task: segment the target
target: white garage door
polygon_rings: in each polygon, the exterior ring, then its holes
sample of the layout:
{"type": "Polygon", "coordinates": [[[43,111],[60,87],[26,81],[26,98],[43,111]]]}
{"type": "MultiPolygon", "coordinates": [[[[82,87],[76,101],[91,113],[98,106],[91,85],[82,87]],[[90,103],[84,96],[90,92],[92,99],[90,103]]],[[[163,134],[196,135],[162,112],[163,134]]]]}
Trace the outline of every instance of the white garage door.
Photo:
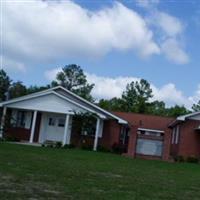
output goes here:
{"type": "Polygon", "coordinates": [[[142,139],[137,139],[137,142],[136,153],[139,154],[154,156],[162,156],[163,141],[156,140],[142,139]]]}

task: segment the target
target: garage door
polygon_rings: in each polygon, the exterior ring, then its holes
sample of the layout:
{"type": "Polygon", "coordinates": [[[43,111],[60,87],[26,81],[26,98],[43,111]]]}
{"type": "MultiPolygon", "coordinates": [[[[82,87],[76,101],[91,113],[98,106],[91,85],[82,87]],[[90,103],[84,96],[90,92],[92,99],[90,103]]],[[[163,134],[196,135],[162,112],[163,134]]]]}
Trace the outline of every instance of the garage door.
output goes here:
{"type": "Polygon", "coordinates": [[[136,152],[138,154],[154,156],[162,156],[163,142],[163,141],[156,140],[142,139],[137,139],[137,143],[136,152]]]}

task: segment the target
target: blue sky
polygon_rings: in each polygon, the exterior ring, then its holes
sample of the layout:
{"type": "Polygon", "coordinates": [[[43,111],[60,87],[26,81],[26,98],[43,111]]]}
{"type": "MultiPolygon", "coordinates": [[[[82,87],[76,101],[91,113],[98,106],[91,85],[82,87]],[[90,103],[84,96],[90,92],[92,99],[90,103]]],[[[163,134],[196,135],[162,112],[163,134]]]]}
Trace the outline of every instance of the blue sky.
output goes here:
{"type": "Polygon", "coordinates": [[[102,98],[109,98],[120,95],[128,82],[142,78],[147,79],[152,85],[154,93],[156,99],[165,101],[169,105],[179,104],[187,106],[188,108],[200,98],[200,44],[200,1],[196,0],[171,0],[166,1],[158,0],[96,1],[92,0],[77,0],[73,1],[8,1],[1,4],[2,34],[1,32],[2,43],[1,54],[2,66],[15,81],[19,80],[23,81],[26,85],[40,85],[49,83],[55,76],[56,72],[63,66],[71,63],[75,63],[81,66],[87,74],[89,81],[96,84],[93,94],[97,99],[102,98]]]}

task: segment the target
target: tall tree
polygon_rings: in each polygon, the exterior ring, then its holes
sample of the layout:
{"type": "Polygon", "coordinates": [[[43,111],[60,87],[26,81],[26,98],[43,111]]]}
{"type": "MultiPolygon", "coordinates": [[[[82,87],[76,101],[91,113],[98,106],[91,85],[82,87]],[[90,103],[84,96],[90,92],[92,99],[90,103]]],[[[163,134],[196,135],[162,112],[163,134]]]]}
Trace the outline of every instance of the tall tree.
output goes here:
{"type": "Polygon", "coordinates": [[[38,86],[34,85],[33,87],[33,85],[27,88],[27,94],[31,94],[37,92],[41,92],[39,91],[45,90],[51,87],[49,86],[51,85],[42,86],[38,86]]]}
{"type": "Polygon", "coordinates": [[[200,99],[197,104],[193,104],[192,109],[194,112],[199,112],[200,110],[200,99]]]}
{"type": "Polygon", "coordinates": [[[147,113],[150,114],[162,116],[165,116],[166,114],[166,110],[165,103],[162,101],[154,101],[148,104],[148,106],[147,111],[148,109],[147,113]]]}
{"type": "Polygon", "coordinates": [[[9,77],[3,69],[1,69],[0,72],[0,101],[2,101],[6,100],[6,93],[7,93],[11,83],[11,79],[9,77]]]}
{"type": "Polygon", "coordinates": [[[129,84],[127,84],[126,89],[123,93],[122,96],[122,100],[124,101],[125,105],[125,111],[129,111],[134,112],[143,113],[147,112],[147,105],[149,100],[153,97],[152,92],[152,90],[149,83],[146,80],[142,79],[138,82],[139,81],[134,82],[134,81],[129,84]]]}
{"type": "Polygon", "coordinates": [[[188,110],[183,106],[176,105],[167,109],[166,110],[166,116],[172,117],[176,117],[190,113],[190,111],[188,110]]]}
{"type": "Polygon", "coordinates": [[[109,111],[124,111],[125,107],[124,102],[121,98],[115,98],[117,97],[113,98],[109,100],[101,99],[98,104],[100,107],[109,111]]]}
{"type": "Polygon", "coordinates": [[[65,65],[67,66],[63,67],[61,72],[58,72],[57,77],[56,75],[56,80],[52,82],[51,86],[60,85],[71,91],[80,96],[90,101],[93,101],[93,99],[91,95],[91,92],[94,86],[94,84],[89,84],[87,81],[86,76],[80,66],[73,64],[69,65],[65,65]]]}
{"type": "Polygon", "coordinates": [[[27,94],[27,90],[25,85],[22,85],[24,84],[20,81],[16,81],[18,82],[14,82],[10,88],[9,91],[9,97],[10,99],[22,96],[27,94]]]}

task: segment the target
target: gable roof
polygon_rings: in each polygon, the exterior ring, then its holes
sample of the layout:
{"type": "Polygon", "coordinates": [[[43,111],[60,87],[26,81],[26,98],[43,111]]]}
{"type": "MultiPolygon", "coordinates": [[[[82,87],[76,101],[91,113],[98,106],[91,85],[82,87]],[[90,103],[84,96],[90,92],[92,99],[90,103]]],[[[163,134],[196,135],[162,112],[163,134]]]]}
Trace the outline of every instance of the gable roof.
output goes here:
{"type": "Polygon", "coordinates": [[[199,115],[200,115],[200,110],[199,112],[195,112],[188,114],[177,117],[177,120],[184,121],[189,118],[199,115]]]}
{"type": "Polygon", "coordinates": [[[199,115],[200,115],[200,110],[199,112],[195,112],[188,114],[177,117],[169,126],[170,127],[172,127],[178,124],[178,123],[186,121],[187,119],[191,119],[199,115]]]}
{"type": "Polygon", "coordinates": [[[159,116],[155,115],[145,114],[136,113],[128,112],[114,112],[112,113],[126,120],[131,125],[139,128],[157,130],[162,130],[162,131],[168,128],[168,126],[175,118],[159,116]]]}
{"type": "Polygon", "coordinates": [[[68,90],[61,86],[58,86],[45,90],[31,94],[20,97],[6,101],[0,103],[0,107],[13,104],[14,103],[23,101],[35,98],[46,95],[51,94],[53,94],[73,103],[81,107],[90,112],[92,112],[96,113],[100,116],[106,115],[107,117],[118,120],[119,123],[123,124],[127,124],[127,121],[107,111],[88,101],[68,90]],[[61,93],[58,90],[64,91],[61,93]]]}

